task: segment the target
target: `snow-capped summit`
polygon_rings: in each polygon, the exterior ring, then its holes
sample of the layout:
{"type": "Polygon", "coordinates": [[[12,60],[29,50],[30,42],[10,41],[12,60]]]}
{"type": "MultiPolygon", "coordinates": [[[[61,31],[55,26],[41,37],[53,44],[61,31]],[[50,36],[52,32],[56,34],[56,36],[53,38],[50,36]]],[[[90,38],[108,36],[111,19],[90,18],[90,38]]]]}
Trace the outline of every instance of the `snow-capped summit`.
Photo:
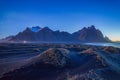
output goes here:
{"type": "Polygon", "coordinates": [[[41,27],[37,26],[35,26],[31,28],[31,31],[36,32],[40,31],[41,29],[41,27]]]}

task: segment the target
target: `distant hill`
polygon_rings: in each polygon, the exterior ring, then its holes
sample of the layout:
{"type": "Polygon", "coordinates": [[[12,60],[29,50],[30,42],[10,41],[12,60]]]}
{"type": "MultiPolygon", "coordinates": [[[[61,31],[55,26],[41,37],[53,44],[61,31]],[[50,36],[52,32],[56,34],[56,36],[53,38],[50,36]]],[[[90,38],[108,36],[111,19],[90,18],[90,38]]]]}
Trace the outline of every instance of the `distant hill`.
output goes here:
{"type": "Polygon", "coordinates": [[[74,42],[72,43],[77,42],[110,42],[110,39],[108,37],[104,37],[101,31],[95,28],[95,26],[91,25],[93,26],[88,27],[84,27],[84,28],[78,31],[71,34],[67,32],[61,31],[63,32],[59,31],[54,31],[47,27],[42,28],[38,26],[30,28],[27,27],[23,32],[19,32],[18,34],[14,36],[10,36],[4,39],[2,39],[2,41],[6,41],[17,42],[25,42],[23,41],[30,42],[74,42]]]}

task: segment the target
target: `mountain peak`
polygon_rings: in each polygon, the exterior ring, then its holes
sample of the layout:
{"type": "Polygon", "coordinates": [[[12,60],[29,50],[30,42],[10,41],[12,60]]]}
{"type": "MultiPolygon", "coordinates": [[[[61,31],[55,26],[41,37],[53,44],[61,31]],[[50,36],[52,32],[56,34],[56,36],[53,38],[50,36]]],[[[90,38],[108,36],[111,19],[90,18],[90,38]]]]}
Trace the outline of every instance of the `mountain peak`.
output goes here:
{"type": "Polygon", "coordinates": [[[31,30],[28,26],[23,32],[31,32],[31,30]]]}
{"type": "Polygon", "coordinates": [[[36,32],[40,31],[41,29],[41,27],[37,26],[33,26],[31,29],[31,31],[36,32]]]}
{"type": "Polygon", "coordinates": [[[45,27],[40,30],[44,31],[52,31],[49,27],[45,27]]]}
{"type": "Polygon", "coordinates": [[[105,39],[102,32],[100,30],[96,29],[94,25],[89,26],[91,27],[85,27],[80,30],[77,32],[76,32],[72,34],[80,40],[80,41],[91,42],[107,42],[108,40],[109,39],[105,39]]]}
{"type": "Polygon", "coordinates": [[[46,27],[43,28],[45,29],[50,29],[50,28],[46,26],[46,27]]]}
{"type": "Polygon", "coordinates": [[[96,30],[96,29],[94,25],[89,26],[91,27],[84,27],[80,30],[79,31],[83,30],[87,31],[85,30],[96,30]]]}
{"type": "Polygon", "coordinates": [[[86,30],[88,28],[84,27],[83,26],[82,30],[86,30]]]}
{"type": "Polygon", "coordinates": [[[88,27],[88,29],[96,30],[96,29],[94,25],[90,25],[92,26],[88,27]]]}
{"type": "Polygon", "coordinates": [[[90,25],[92,26],[90,27],[95,29],[95,26],[94,25],[90,25]]]}

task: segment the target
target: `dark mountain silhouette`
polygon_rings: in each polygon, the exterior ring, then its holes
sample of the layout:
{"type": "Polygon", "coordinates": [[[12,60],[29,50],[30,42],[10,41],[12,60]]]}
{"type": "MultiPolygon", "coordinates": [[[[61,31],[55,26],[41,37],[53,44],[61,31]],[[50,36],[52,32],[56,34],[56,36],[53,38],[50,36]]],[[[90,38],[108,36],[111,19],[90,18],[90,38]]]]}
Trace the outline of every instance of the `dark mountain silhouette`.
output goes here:
{"type": "Polygon", "coordinates": [[[82,29],[72,34],[75,38],[81,41],[88,42],[109,42],[110,41],[108,37],[104,37],[102,33],[98,28],[97,30],[93,24],[92,26],[87,28],[85,27],[82,29]]]}
{"type": "Polygon", "coordinates": [[[109,38],[108,37],[104,37],[101,31],[95,28],[96,27],[92,25],[92,26],[87,28],[85,27],[82,29],[78,31],[71,34],[67,32],[61,31],[63,32],[59,31],[54,31],[47,27],[41,28],[38,26],[30,28],[27,27],[23,32],[19,32],[16,36],[14,36],[7,38],[3,39],[6,41],[7,39],[7,41],[20,42],[24,41],[33,42],[110,42],[109,38]]]}

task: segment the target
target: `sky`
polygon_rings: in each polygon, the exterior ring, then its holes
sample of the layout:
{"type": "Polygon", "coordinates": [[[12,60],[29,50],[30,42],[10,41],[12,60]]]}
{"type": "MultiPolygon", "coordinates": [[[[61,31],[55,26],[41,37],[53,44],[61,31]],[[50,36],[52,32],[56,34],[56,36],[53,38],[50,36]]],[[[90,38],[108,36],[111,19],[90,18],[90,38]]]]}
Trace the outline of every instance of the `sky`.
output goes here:
{"type": "Polygon", "coordinates": [[[27,27],[37,26],[44,27],[48,26],[49,27],[53,30],[67,31],[70,33],[72,33],[81,29],[84,27],[89,27],[87,26],[95,25],[97,29],[100,29],[103,33],[104,35],[108,36],[111,40],[116,41],[120,41],[120,0],[0,0],[0,38],[2,38],[6,37],[10,35],[16,35],[17,33],[22,31],[27,27]]]}

